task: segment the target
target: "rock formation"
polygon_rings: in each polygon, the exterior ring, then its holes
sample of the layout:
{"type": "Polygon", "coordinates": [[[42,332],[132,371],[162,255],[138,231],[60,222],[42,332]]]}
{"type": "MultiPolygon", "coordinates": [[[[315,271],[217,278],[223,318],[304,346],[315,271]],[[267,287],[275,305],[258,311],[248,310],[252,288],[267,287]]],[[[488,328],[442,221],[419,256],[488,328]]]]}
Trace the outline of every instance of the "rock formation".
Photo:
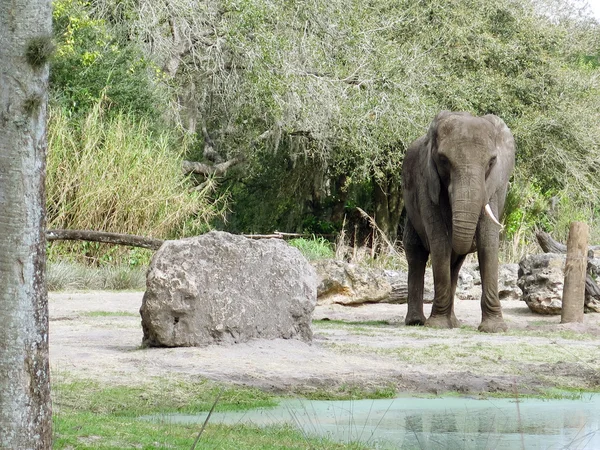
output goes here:
{"type": "Polygon", "coordinates": [[[147,287],[140,311],[143,329],[143,346],[201,346],[217,343],[239,343],[255,338],[294,338],[308,341],[312,340],[311,319],[316,302],[316,276],[314,270],[298,250],[277,239],[262,240],[258,241],[222,232],[210,232],[202,236],[165,242],[153,257],[147,276],[147,287]]]}

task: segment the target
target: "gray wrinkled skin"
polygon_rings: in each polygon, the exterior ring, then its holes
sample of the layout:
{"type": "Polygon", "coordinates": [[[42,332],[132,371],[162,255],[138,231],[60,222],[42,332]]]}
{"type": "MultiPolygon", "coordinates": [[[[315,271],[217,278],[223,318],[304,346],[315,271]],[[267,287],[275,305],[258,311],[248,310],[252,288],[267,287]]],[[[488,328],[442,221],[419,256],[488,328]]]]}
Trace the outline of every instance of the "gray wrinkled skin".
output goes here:
{"type": "Polygon", "coordinates": [[[443,111],[434,118],[427,134],[414,142],[407,151],[402,168],[403,193],[407,217],[403,241],[409,266],[407,325],[424,325],[443,328],[452,328],[460,325],[454,314],[454,300],[459,272],[466,255],[477,250],[482,283],[482,321],[479,327],[480,331],[489,332],[505,331],[507,327],[503,319],[498,292],[498,253],[500,228],[483,210],[488,203],[495,217],[501,217],[510,176],[514,167],[515,145],[511,132],[501,119],[493,115],[474,117],[467,113],[443,111]],[[431,258],[435,289],[432,312],[427,320],[423,313],[423,281],[426,263],[431,258]]]}

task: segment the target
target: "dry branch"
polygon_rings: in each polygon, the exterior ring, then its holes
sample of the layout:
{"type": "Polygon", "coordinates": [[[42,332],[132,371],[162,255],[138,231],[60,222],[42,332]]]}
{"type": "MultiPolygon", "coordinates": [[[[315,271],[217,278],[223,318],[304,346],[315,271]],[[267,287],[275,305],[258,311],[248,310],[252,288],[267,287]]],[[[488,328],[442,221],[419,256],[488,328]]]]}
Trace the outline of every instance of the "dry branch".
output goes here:
{"type": "MultiPolygon", "coordinates": [[[[554,240],[548,233],[544,232],[537,232],[536,235],[537,240],[540,246],[545,253],[567,253],[567,247],[566,245],[554,240]]],[[[600,251],[600,246],[596,245],[597,246],[588,246],[588,258],[592,258],[595,251],[600,251]]]]}
{"type": "Polygon", "coordinates": [[[183,160],[182,165],[182,169],[185,174],[193,173],[200,174],[205,176],[218,175],[224,175],[228,169],[242,162],[244,159],[240,157],[235,157],[230,160],[217,164],[213,165],[192,161],[183,160]]]}
{"type": "MultiPolygon", "coordinates": [[[[75,240],[99,242],[111,244],[145,248],[153,250],[158,250],[165,240],[134,235],[105,232],[86,230],[74,230],[56,229],[46,231],[46,237],[47,241],[65,240],[75,240]]],[[[294,233],[275,232],[271,234],[242,234],[241,236],[251,239],[281,239],[301,237],[309,237],[309,235],[294,233]]]]}
{"type": "Polygon", "coordinates": [[[378,231],[380,235],[384,241],[388,246],[390,251],[396,255],[401,256],[396,250],[394,246],[387,237],[385,233],[380,229],[375,220],[375,219],[368,214],[363,210],[357,206],[357,209],[362,216],[366,219],[374,230],[378,231]]]}
{"type": "Polygon", "coordinates": [[[157,251],[164,242],[164,240],[134,235],[84,230],[73,230],[57,229],[55,230],[47,230],[46,235],[47,241],[64,240],[78,240],[98,242],[112,244],[146,248],[157,251]]]}

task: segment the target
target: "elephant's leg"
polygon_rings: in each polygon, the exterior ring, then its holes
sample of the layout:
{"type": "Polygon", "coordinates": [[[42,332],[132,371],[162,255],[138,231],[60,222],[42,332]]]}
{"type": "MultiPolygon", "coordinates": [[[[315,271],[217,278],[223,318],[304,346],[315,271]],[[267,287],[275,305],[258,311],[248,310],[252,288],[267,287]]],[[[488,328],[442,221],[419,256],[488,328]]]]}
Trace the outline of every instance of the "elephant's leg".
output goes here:
{"type": "Polygon", "coordinates": [[[423,297],[425,268],[428,259],[429,253],[423,245],[420,238],[409,220],[407,220],[403,239],[404,246],[409,268],[408,273],[408,309],[405,321],[405,325],[425,325],[425,317],[423,311],[423,297]]]}
{"type": "Polygon", "coordinates": [[[434,279],[434,285],[435,291],[431,314],[424,325],[438,328],[452,328],[457,325],[453,320],[453,294],[451,268],[451,250],[447,240],[441,240],[436,243],[432,243],[431,259],[434,279]]]}
{"type": "MultiPolygon", "coordinates": [[[[478,328],[481,332],[495,332],[506,331],[508,328],[503,318],[498,292],[498,262],[499,240],[499,227],[490,220],[486,215],[482,215],[477,232],[477,247],[482,285],[481,307],[482,311],[482,321],[478,328]]],[[[494,213],[497,217],[497,210],[493,207],[494,213]]]]}
{"type": "Polygon", "coordinates": [[[454,301],[457,285],[460,270],[463,263],[467,255],[453,255],[452,259],[451,274],[451,289],[452,291],[451,296],[453,300],[452,303],[451,321],[454,328],[460,327],[460,322],[456,317],[454,313],[454,301]]]}

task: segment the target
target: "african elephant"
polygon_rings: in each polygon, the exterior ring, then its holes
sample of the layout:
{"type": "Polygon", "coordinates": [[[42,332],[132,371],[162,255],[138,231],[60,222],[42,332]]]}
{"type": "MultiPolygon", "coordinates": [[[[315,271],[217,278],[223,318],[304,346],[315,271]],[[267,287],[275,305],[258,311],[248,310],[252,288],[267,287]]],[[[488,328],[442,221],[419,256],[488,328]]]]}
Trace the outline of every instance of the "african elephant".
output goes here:
{"type": "Polygon", "coordinates": [[[476,118],[468,113],[442,111],[433,120],[426,135],[418,139],[408,148],[402,167],[403,194],[407,216],[403,240],[409,267],[408,284],[408,311],[405,321],[406,325],[422,325],[444,328],[458,327],[459,323],[454,314],[454,298],[460,268],[467,254],[477,250],[482,283],[482,295],[481,300],[482,320],[478,330],[486,332],[507,331],[498,294],[498,257],[500,224],[497,219],[503,211],[509,178],[514,167],[515,147],[513,136],[504,122],[494,114],[476,118]],[[426,320],[423,311],[423,293],[425,266],[430,255],[434,279],[434,298],[430,317],[426,320]]]}

